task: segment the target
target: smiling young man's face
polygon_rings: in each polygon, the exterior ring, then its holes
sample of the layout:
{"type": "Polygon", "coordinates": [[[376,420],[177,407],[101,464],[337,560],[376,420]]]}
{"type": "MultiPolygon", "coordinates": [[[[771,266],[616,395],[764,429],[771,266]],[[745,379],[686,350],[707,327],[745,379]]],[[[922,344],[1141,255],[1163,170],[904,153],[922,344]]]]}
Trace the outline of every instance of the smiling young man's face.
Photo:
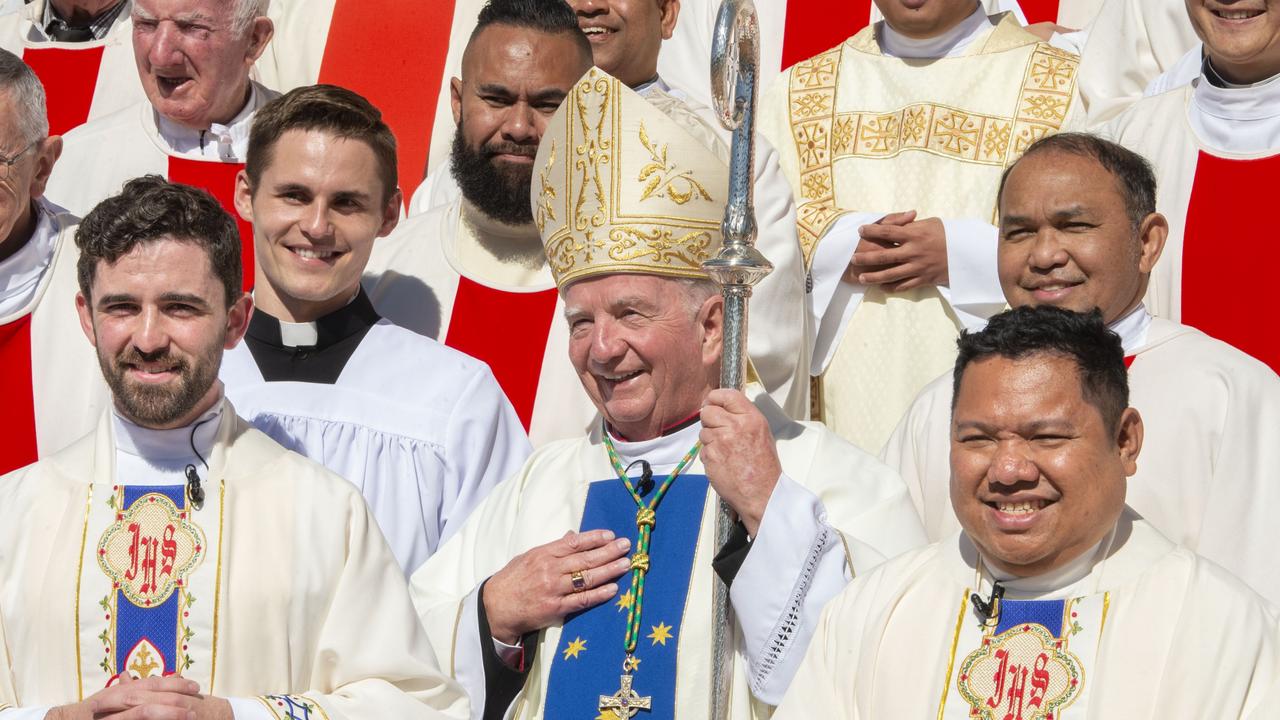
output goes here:
{"type": "Polygon", "coordinates": [[[1034,576],[1063,567],[1102,540],[1116,522],[1124,506],[1126,478],[1134,473],[1141,444],[1141,420],[1132,408],[1125,410],[1115,428],[1109,428],[1100,410],[1084,396],[1075,360],[1040,352],[1017,360],[996,356],[972,361],[965,369],[956,398],[952,422],[950,491],[953,508],[965,531],[987,560],[1016,576],[1034,576]]]}
{"type": "Polygon", "coordinates": [[[1280,73],[1280,0],[1185,0],[1192,25],[1204,43],[1214,70],[1231,82],[1247,84],[1261,81],[1280,73]]]}
{"type": "Polygon", "coordinates": [[[243,171],[237,179],[236,204],[241,216],[253,223],[258,280],[254,294],[261,309],[284,320],[298,322],[314,320],[346,305],[356,292],[376,238],[387,235],[397,224],[400,192],[385,187],[376,153],[365,141],[338,137],[322,130],[291,130],[283,133],[273,146],[255,188],[243,171]]]}

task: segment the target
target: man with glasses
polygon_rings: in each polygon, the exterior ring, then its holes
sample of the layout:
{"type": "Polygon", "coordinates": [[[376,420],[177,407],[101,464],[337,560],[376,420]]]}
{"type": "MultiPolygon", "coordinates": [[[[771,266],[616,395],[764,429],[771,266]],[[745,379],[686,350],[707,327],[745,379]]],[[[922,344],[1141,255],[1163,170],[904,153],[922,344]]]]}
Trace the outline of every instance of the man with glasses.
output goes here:
{"type": "Polygon", "coordinates": [[[44,89],[32,69],[11,52],[0,50],[0,145],[0,369],[0,393],[5,411],[0,415],[0,474],[15,469],[63,447],[89,430],[105,406],[106,393],[91,350],[80,340],[74,303],[77,253],[72,239],[79,220],[44,197],[45,185],[62,148],[62,138],[49,135],[44,89]]]}

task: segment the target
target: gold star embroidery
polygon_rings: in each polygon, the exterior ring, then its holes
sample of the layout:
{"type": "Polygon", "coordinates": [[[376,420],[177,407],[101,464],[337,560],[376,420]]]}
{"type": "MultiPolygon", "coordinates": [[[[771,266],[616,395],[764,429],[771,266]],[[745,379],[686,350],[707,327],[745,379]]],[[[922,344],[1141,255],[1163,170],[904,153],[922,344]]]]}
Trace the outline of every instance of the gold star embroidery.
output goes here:
{"type": "Polygon", "coordinates": [[[586,650],[586,642],[579,637],[577,637],[563,650],[564,659],[567,660],[572,658],[576,659],[580,653],[586,650]]]}
{"type": "Polygon", "coordinates": [[[594,720],[620,720],[617,714],[611,709],[601,710],[599,714],[594,720]]]}
{"type": "Polygon", "coordinates": [[[633,603],[633,599],[632,592],[629,590],[620,597],[616,603],[616,605],[620,610],[629,610],[633,603]]]}
{"type": "Polygon", "coordinates": [[[660,622],[658,626],[652,626],[652,631],[647,637],[651,639],[654,645],[661,644],[665,646],[667,640],[673,637],[670,632],[672,628],[664,623],[660,622]]]}

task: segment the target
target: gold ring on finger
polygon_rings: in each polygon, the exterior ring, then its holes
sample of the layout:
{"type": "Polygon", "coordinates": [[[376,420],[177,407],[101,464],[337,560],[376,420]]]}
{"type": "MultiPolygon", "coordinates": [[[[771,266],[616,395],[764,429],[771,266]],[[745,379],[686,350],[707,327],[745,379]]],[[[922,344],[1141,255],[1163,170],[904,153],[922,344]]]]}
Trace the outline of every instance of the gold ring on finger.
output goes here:
{"type": "Polygon", "coordinates": [[[579,593],[585,590],[587,584],[584,575],[582,571],[572,571],[570,575],[573,593],[579,593]]]}

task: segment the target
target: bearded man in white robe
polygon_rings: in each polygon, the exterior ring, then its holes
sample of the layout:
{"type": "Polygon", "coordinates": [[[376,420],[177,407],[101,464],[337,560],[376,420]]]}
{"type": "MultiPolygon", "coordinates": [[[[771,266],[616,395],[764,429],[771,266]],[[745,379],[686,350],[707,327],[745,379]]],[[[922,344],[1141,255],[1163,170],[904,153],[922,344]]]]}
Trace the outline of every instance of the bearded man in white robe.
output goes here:
{"type": "MultiPolygon", "coordinates": [[[[1120,336],[1129,369],[1130,403],[1144,414],[1144,455],[1136,473],[1128,480],[1126,502],[1165,536],[1232,571],[1270,601],[1280,603],[1280,583],[1272,569],[1271,550],[1280,540],[1273,516],[1280,508],[1280,447],[1273,440],[1280,425],[1280,380],[1271,369],[1240,351],[1194,329],[1150,314],[1142,300],[1152,268],[1158,264],[1167,234],[1167,221],[1155,211],[1156,183],[1149,164],[1127,149],[1091,135],[1062,134],[1037,142],[1007,173],[1001,193],[1002,239],[998,254],[1001,280],[1012,307],[1050,305],[1082,312],[1099,307],[1109,328],[1120,336]]],[[[948,492],[950,437],[951,378],[944,375],[929,385],[914,402],[884,449],[882,459],[903,474],[932,541],[939,541],[960,529],[948,492]]]]}
{"type": "Polygon", "coordinates": [[[983,331],[960,336],[951,427],[951,499],[963,529],[924,549],[902,556],[857,579],[824,610],[821,626],[775,718],[1027,718],[1063,720],[1106,717],[1273,718],[1280,707],[1280,629],[1273,607],[1224,569],[1173,543],[1125,504],[1126,482],[1141,461],[1144,433],[1141,415],[1127,403],[1127,375],[1120,339],[1104,326],[1100,311],[1084,315],[1046,306],[1017,308],[992,319],[983,331]]]}
{"type": "Polygon", "coordinates": [[[75,300],[84,333],[95,348],[114,403],[94,431],[67,449],[0,479],[0,718],[7,720],[135,717],[282,720],[302,717],[359,718],[465,718],[468,710],[464,694],[441,674],[411,605],[404,580],[358,491],[350,483],[272,441],[237,416],[216,379],[222,352],[241,340],[253,303],[240,289],[239,240],[234,223],[209,194],[153,176],[136,179],[91,212],[78,229],[80,293],[75,300]]]}
{"type": "Polygon", "coordinates": [[[718,388],[724,324],[723,299],[700,265],[719,250],[728,169],[695,137],[618,80],[592,68],[555,116],[538,152],[534,202],[550,263],[564,299],[570,363],[604,420],[587,434],[537,449],[520,473],[499,486],[452,539],[412,577],[414,599],[434,644],[485,718],[513,711],[532,718],[590,717],[625,718],[638,703],[646,703],[655,717],[702,718],[710,704],[712,573],[732,583],[732,718],[767,718],[797,664],[820,607],[849,580],[919,541],[918,523],[900,480],[877,462],[816,424],[791,421],[757,384],[742,392],[718,388]],[[681,197],[682,187],[702,188],[708,195],[679,203],[668,190],[647,194],[635,180],[651,162],[655,146],[674,162],[662,180],[681,197]],[[714,546],[717,494],[741,521],[727,546],[714,546]]]}
{"type": "Polygon", "coordinates": [[[1280,372],[1280,336],[1268,329],[1278,304],[1267,282],[1240,282],[1240,267],[1272,268],[1280,264],[1280,244],[1271,241],[1273,229],[1263,209],[1273,202],[1272,188],[1280,168],[1280,10],[1270,3],[1254,2],[1224,5],[1204,0],[1188,0],[1186,7],[1192,25],[1203,42],[1205,55],[1199,76],[1189,84],[1140,101],[1103,129],[1109,137],[1151,160],[1161,189],[1156,203],[1170,221],[1169,245],[1152,274],[1146,300],[1153,314],[1189,325],[1242,350],[1280,372]],[[1220,251],[1229,243],[1234,257],[1225,264],[1220,251]]]}

